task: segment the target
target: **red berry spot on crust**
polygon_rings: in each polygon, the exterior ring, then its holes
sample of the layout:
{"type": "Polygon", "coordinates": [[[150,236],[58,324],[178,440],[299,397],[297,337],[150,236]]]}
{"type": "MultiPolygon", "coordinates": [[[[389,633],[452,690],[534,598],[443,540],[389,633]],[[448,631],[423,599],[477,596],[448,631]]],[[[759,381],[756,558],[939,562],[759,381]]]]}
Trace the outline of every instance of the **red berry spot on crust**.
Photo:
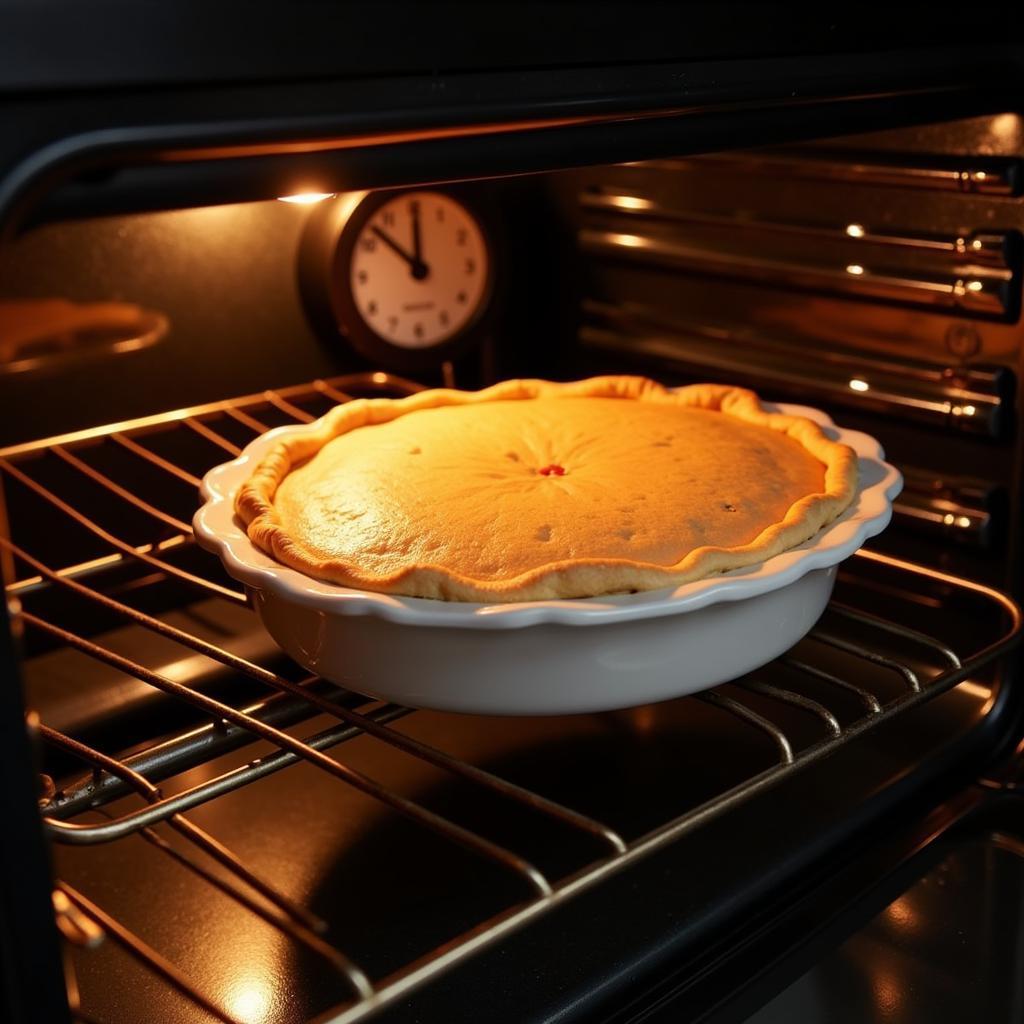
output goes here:
{"type": "Polygon", "coordinates": [[[564,476],[566,471],[561,465],[555,464],[550,464],[550,465],[543,467],[538,470],[539,474],[545,476],[564,476]]]}

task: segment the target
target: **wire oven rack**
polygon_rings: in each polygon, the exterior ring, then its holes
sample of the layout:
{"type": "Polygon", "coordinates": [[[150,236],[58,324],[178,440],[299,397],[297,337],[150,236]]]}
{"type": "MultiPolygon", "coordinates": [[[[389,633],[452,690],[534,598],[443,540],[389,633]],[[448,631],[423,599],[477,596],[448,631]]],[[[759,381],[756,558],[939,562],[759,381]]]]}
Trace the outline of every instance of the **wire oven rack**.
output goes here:
{"type": "MultiPolygon", "coordinates": [[[[40,805],[46,830],[56,844],[95,845],[137,835],[335,970],[341,984],[334,1022],[355,1022],[434,974],[644,854],[677,839],[889,719],[958,685],[1003,654],[1020,638],[1021,613],[1012,601],[987,586],[862,550],[854,560],[898,574],[912,585],[927,582],[980,602],[1000,625],[989,642],[959,651],[918,628],[836,601],[802,647],[778,659],[781,675],[770,671],[684,700],[710,706],[773,745],[775,762],[646,833],[627,839],[606,824],[390,726],[411,709],[368,701],[312,678],[292,679],[172,623],[166,614],[142,610],[136,597],[165,580],[207,599],[244,606],[246,598],[194,544],[186,516],[137,486],[136,470],[193,489],[206,468],[240,452],[243,441],[281,422],[310,421],[332,404],[356,395],[410,393],[419,385],[379,372],[319,381],[0,450],[0,499],[6,494],[11,523],[5,529],[0,501],[0,552],[16,629],[49,645],[71,649],[123,672],[199,714],[201,725],[111,755],[29,714],[40,744],[83,765],[86,774],[46,785],[40,805]],[[189,818],[186,813],[302,761],[518,879],[520,897],[498,914],[384,977],[373,977],[324,937],[325,923],[189,818]],[[510,800],[589,839],[594,853],[563,877],[550,878],[519,853],[443,816],[328,753],[363,735],[456,776],[499,800],[510,800]],[[37,610],[47,594],[94,608],[197,653],[262,686],[268,694],[246,703],[225,700],[153,670],[89,637],[82,615],[37,610]],[[69,559],[63,546],[41,551],[15,509],[26,499],[89,539],[88,557],[69,559]],[[275,749],[166,796],[159,783],[261,740],[275,749]],[[765,707],[803,711],[820,723],[820,738],[801,743],[765,707]],[[306,739],[297,739],[292,726],[325,714],[331,723],[306,739]],[[842,720],[830,705],[830,694],[855,700],[860,712],[842,720]],[[141,805],[113,814],[103,809],[130,793],[141,797],[141,805]],[[794,675],[817,687],[814,698],[778,681],[794,675]],[[891,676],[897,692],[862,682],[872,672],[891,676]],[[79,487],[93,489],[93,511],[84,511],[79,487]],[[117,452],[120,479],[98,455],[117,452]],[[162,824],[186,842],[171,845],[155,827],[162,824]],[[132,514],[132,525],[121,532],[118,510],[132,514]],[[183,440],[187,458],[171,456],[183,440]]],[[[236,1017],[110,910],[60,878],[54,888],[54,909],[63,936],[82,949],[111,942],[219,1021],[238,1023],[236,1017]]],[[[92,1020],[74,997],[74,978],[68,980],[78,1019],[92,1020]]]]}

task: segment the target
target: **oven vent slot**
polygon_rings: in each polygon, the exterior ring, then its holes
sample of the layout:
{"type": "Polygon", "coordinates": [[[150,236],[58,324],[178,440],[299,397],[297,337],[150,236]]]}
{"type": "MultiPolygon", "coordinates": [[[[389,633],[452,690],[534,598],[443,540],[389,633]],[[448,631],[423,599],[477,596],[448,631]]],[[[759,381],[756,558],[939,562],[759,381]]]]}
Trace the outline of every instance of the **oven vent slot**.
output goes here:
{"type": "Polygon", "coordinates": [[[642,305],[630,303],[613,304],[584,300],[584,322],[578,335],[583,344],[632,356],[658,359],[710,379],[743,380],[753,385],[769,386],[799,399],[816,398],[826,403],[881,413],[930,427],[998,438],[1008,425],[1014,377],[1006,368],[978,366],[941,367],[892,357],[876,358],[860,353],[850,355],[822,345],[815,346],[813,363],[806,357],[811,342],[770,338],[746,328],[735,328],[671,320],[642,305]]]}
{"type": "MultiPolygon", "coordinates": [[[[1000,196],[1018,195],[1021,190],[1021,161],[1013,158],[948,156],[915,154],[897,155],[881,152],[827,151],[808,149],[789,148],[777,151],[771,149],[704,155],[700,157],[700,164],[714,164],[725,169],[778,177],[862,185],[1000,196]]],[[[638,166],[674,169],[693,166],[696,161],[683,158],[647,162],[638,166]]]]}
{"type": "MultiPolygon", "coordinates": [[[[586,227],[579,232],[579,244],[587,253],[707,276],[719,277],[784,289],[795,289],[951,311],[967,316],[1009,317],[1018,291],[1016,276],[1011,269],[983,263],[961,263],[946,270],[901,268],[865,261],[858,255],[845,262],[808,262],[764,252],[762,246],[749,246],[744,250],[719,248],[705,240],[690,239],[676,227],[659,230],[643,230],[637,226],[625,231],[586,227]]],[[[978,243],[980,251],[1002,248],[1000,239],[987,235],[974,235],[954,241],[953,246],[978,243]]],[[[920,248],[926,239],[910,240],[920,248]]]]}
{"type": "Polygon", "coordinates": [[[951,541],[973,547],[989,549],[995,546],[1000,536],[1000,512],[1005,507],[1006,495],[1001,489],[980,480],[946,479],[923,470],[903,465],[904,488],[893,504],[895,522],[916,532],[922,532],[945,541],[951,541]]]}
{"type": "Polygon", "coordinates": [[[886,247],[898,255],[932,257],[948,261],[952,265],[960,264],[960,275],[969,278],[972,268],[964,265],[965,261],[999,271],[1015,270],[1019,265],[1020,238],[1016,232],[999,231],[989,228],[951,235],[914,231],[881,230],[861,223],[842,223],[824,224],[798,220],[776,221],[720,214],[671,206],[647,195],[608,186],[594,186],[583,191],[579,197],[580,206],[586,211],[634,220],[731,232],[754,239],[776,236],[827,242],[858,247],[873,246],[886,247]]]}

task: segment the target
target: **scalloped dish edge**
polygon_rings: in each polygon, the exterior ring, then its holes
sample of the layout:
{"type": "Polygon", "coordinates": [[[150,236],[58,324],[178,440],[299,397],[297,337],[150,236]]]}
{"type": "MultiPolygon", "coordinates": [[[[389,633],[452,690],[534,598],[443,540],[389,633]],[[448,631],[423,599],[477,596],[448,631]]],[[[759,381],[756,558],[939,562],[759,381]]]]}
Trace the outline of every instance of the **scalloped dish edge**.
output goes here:
{"type": "Polygon", "coordinates": [[[813,570],[837,565],[887,526],[892,516],[892,501],[902,488],[902,477],[897,469],[884,461],[882,446],[869,435],[840,428],[822,411],[800,405],[763,403],[764,408],[812,419],[835,440],[852,447],[858,456],[859,482],[851,507],[806,542],[757,564],[674,587],[604,597],[501,603],[449,602],[359,590],[316,580],[277,562],[254,545],[234,511],[234,496],[269,449],[282,439],[316,432],[320,421],[276,428],[254,439],[237,458],[208,470],[200,485],[204,503],[195,514],[193,524],[199,545],[219,556],[229,574],[252,590],[270,590],[298,605],[334,615],[369,615],[408,625],[455,628],[520,628],[538,624],[599,625],[684,613],[722,602],[743,600],[781,588],[813,570]]]}

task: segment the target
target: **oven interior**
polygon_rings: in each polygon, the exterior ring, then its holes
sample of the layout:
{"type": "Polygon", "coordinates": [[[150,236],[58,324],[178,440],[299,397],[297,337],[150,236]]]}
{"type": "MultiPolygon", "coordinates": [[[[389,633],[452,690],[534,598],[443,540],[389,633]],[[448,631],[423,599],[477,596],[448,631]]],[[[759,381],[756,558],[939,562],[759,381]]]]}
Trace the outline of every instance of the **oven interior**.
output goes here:
{"type": "MultiPolygon", "coordinates": [[[[571,1008],[583,1019],[633,1020],[656,982],[686,996],[694,1020],[780,989],[786,972],[769,977],[764,944],[814,933],[800,917],[805,900],[863,869],[884,834],[901,864],[935,831],[982,813],[962,804],[933,820],[925,814],[981,775],[1010,802],[1016,725],[1010,652],[1019,631],[1021,445],[1018,425],[1024,128],[1014,112],[810,143],[435,186],[476,208],[490,235],[495,270],[494,313],[477,343],[455,356],[410,369],[400,353],[375,360],[357,352],[323,309],[326,266],[308,247],[338,196],[308,206],[274,200],[39,224],[0,248],[0,560],[39,779],[37,795],[54,874],[54,903],[71,1011],[86,1021],[215,1020],[261,1024],[453,1018],[471,997],[497,1020],[551,1019],[571,1008]],[[514,376],[579,377],[602,372],[640,372],[667,382],[738,381],[773,399],[803,402],[878,437],[907,480],[890,529],[841,568],[834,602],[806,639],[768,667],[702,695],[608,714],[509,719],[408,710],[306,676],[271,643],[234,581],[191,540],[200,477],[269,427],[312,420],[340,401],[445,384],[471,389],[514,376]],[[104,322],[74,329],[32,330],[62,304],[103,304],[104,322]]],[[[1003,852],[1020,841],[1000,824],[1003,852]]]]}

